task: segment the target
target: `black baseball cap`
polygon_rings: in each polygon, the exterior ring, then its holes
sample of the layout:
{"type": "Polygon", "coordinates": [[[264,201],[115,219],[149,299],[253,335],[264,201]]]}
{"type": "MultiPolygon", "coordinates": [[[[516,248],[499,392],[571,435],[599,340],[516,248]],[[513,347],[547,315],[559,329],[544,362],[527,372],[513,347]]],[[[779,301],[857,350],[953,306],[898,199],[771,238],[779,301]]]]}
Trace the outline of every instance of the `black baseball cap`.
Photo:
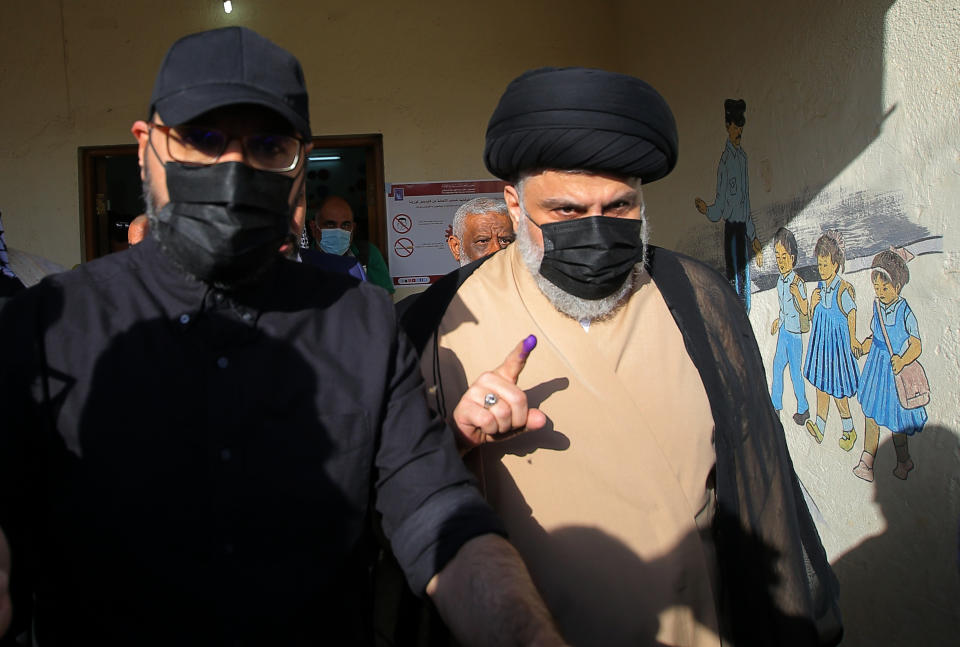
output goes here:
{"type": "Polygon", "coordinates": [[[168,125],[182,124],[210,110],[233,104],[257,104],[273,110],[285,118],[304,139],[310,139],[308,97],[303,73],[299,62],[292,54],[246,27],[226,27],[185,36],[174,43],[167,52],[157,76],[150,103],[150,116],[157,111],[168,125]]]}

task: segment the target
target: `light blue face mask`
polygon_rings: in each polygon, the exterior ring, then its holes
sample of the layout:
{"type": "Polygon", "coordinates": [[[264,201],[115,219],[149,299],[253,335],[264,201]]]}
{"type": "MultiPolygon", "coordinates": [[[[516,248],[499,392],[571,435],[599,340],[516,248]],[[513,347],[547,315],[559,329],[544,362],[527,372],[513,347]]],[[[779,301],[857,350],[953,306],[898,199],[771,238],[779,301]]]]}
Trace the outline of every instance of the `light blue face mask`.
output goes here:
{"type": "Polygon", "coordinates": [[[347,250],[349,246],[351,234],[345,230],[337,228],[322,229],[321,234],[320,247],[324,252],[335,255],[343,255],[347,250]]]}

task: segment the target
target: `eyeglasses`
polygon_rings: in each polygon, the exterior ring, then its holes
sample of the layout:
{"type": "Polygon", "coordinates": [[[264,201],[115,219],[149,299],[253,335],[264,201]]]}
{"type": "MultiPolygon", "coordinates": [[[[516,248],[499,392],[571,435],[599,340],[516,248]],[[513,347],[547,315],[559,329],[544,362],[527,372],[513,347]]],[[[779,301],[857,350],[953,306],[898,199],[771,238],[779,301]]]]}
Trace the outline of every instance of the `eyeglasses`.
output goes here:
{"type": "Polygon", "coordinates": [[[205,166],[216,163],[232,139],[239,139],[247,162],[250,166],[262,170],[274,172],[286,172],[296,168],[300,160],[302,141],[293,136],[274,134],[251,134],[235,137],[216,129],[202,126],[184,125],[171,127],[151,122],[148,128],[157,130],[164,134],[168,156],[175,161],[190,165],[205,166]]]}

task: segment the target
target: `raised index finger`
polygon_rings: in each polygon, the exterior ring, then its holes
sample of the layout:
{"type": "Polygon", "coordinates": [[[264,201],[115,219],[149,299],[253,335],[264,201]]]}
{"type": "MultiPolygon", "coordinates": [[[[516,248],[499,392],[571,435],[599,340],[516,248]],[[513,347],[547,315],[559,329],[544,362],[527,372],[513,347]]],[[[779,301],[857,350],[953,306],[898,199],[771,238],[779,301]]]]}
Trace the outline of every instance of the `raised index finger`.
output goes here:
{"type": "Polygon", "coordinates": [[[537,344],[537,339],[534,335],[530,335],[518,343],[507,356],[502,364],[492,371],[515,384],[516,384],[520,373],[524,367],[528,356],[537,344]]]}

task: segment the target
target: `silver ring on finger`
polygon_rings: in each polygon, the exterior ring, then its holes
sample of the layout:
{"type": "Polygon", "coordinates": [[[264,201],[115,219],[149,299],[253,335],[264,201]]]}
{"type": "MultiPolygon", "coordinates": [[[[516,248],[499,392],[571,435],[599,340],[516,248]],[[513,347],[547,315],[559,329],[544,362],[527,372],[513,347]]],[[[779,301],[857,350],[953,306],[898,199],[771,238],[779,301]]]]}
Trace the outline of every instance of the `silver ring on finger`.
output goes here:
{"type": "Polygon", "coordinates": [[[496,404],[499,400],[498,396],[494,393],[490,392],[485,395],[483,401],[483,408],[488,409],[496,404]]]}

